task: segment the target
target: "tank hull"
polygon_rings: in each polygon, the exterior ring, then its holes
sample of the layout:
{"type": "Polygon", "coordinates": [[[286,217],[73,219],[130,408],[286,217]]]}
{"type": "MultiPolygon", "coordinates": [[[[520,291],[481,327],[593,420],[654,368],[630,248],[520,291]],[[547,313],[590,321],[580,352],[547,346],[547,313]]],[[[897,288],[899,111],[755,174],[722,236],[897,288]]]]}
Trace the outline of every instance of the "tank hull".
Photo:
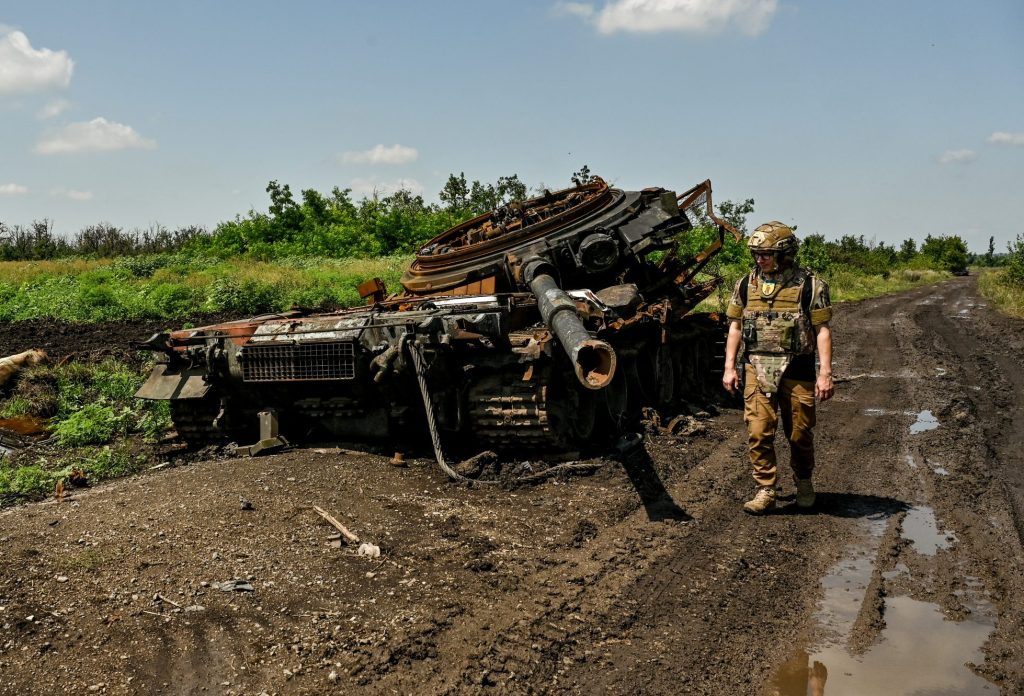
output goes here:
{"type": "Polygon", "coordinates": [[[673,252],[677,236],[693,228],[693,207],[718,228],[718,244],[732,230],[712,216],[708,181],[680,196],[661,188],[629,193],[594,183],[539,197],[464,223],[425,244],[406,273],[400,293],[382,298],[380,282],[368,284],[368,306],[314,315],[295,311],[158,335],[141,345],[158,353],[158,363],[138,397],[170,400],[178,434],[191,444],[258,439],[259,412],[274,411],[286,439],[358,443],[394,451],[440,440],[454,453],[491,449],[554,455],[601,445],[638,422],[643,406],[663,408],[709,396],[714,355],[721,347],[722,327],[715,316],[690,314],[694,306],[714,289],[716,280],[692,281],[718,248],[713,243],[702,259],[678,259],[673,252]]]}

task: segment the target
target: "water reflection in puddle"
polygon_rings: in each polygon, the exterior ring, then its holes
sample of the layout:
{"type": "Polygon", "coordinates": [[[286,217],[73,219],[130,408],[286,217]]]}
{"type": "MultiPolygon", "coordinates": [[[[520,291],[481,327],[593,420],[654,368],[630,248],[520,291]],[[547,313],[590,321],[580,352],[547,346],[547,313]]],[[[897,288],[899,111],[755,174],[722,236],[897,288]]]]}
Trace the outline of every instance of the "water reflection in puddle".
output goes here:
{"type": "Polygon", "coordinates": [[[894,415],[915,416],[915,422],[911,424],[909,429],[911,434],[915,434],[926,431],[932,430],[939,427],[939,421],[930,410],[917,411],[892,411],[882,408],[874,407],[864,408],[863,413],[868,416],[875,417],[882,417],[890,415],[894,415]]]}
{"type": "Polygon", "coordinates": [[[926,506],[915,506],[908,511],[902,523],[902,537],[912,542],[914,549],[920,554],[928,556],[934,556],[938,550],[948,549],[956,540],[955,535],[951,532],[940,531],[933,509],[926,506]]]}
{"type": "Polygon", "coordinates": [[[925,410],[916,414],[917,419],[910,427],[910,433],[914,434],[934,429],[938,427],[939,423],[930,410],[925,410]]]}
{"type": "MultiPolygon", "coordinates": [[[[885,520],[869,521],[870,543],[850,551],[848,556],[834,565],[823,580],[824,598],[815,617],[824,634],[823,644],[796,652],[791,660],[781,666],[764,693],[770,696],[905,696],[925,694],[992,695],[996,688],[966,667],[967,662],[980,663],[983,659],[981,648],[994,626],[992,607],[978,597],[984,590],[978,578],[966,577],[967,591],[959,594],[973,609],[969,619],[958,623],[946,619],[938,605],[902,596],[884,597],[885,627],[872,645],[861,656],[850,655],[844,647],[850,639],[873,572],[873,560],[880,537],[885,528],[885,520]]],[[[910,509],[903,522],[903,535],[911,540],[918,552],[934,554],[938,548],[947,548],[953,540],[952,535],[940,534],[932,509],[922,506],[910,509]]],[[[881,576],[887,581],[911,571],[902,561],[881,576]]]]}
{"type": "Polygon", "coordinates": [[[885,600],[886,628],[882,631],[879,641],[860,657],[850,656],[841,646],[831,645],[817,651],[799,653],[782,667],[767,693],[776,696],[907,696],[918,694],[957,694],[961,696],[989,695],[997,692],[991,684],[969,670],[964,663],[982,661],[981,647],[992,629],[990,621],[973,619],[957,623],[946,620],[937,605],[904,597],[892,597],[885,600]]]}

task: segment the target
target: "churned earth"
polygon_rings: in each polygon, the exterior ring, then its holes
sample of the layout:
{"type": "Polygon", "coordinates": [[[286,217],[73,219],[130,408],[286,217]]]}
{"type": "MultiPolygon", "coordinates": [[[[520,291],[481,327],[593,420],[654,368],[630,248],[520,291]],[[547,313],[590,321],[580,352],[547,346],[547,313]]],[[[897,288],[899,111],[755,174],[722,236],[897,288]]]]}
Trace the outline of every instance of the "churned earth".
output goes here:
{"type": "MultiPolygon", "coordinates": [[[[330,447],[297,449],[261,458],[191,461],[168,454],[169,465],[143,475],[0,511],[0,693],[229,694],[423,693],[798,694],[1024,694],[1024,461],[1023,323],[1000,317],[984,305],[971,277],[839,307],[835,321],[837,396],[818,410],[819,505],[810,515],[791,509],[792,483],[782,476],[783,508],[764,518],[745,516],[739,505],[750,493],[741,412],[724,408],[679,435],[649,434],[640,454],[594,461],[595,474],[561,476],[521,488],[451,485],[429,459],[391,467],[387,458],[330,447]],[[359,555],[312,506],[322,508],[381,555],[359,555]]],[[[4,354],[41,344],[60,351],[42,323],[24,345],[6,337],[4,354]]]]}

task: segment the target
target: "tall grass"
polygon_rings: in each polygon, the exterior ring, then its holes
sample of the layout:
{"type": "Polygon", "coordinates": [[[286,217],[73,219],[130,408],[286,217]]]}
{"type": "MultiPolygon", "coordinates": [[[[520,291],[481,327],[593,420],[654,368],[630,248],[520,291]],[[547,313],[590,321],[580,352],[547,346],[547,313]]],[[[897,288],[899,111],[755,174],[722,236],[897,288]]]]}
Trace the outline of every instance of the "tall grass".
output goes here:
{"type": "Polygon", "coordinates": [[[0,263],[0,320],[9,321],[42,318],[87,322],[123,319],[171,319],[201,312],[227,312],[241,315],[284,310],[294,305],[314,309],[347,307],[362,303],[355,287],[371,277],[380,277],[393,290],[410,258],[397,256],[372,259],[331,259],[288,257],[272,262],[240,258],[226,259],[178,254],[163,254],[104,260],[66,260],[0,263]]]}
{"type": "Polygon", "coordinates": [[[979,272],[978,287],[981,295],[1004,313],[1011,316],[1024,319],[1024,286],[1014,282],[1010,279],[1005,269],[986,269],[979,272]]]}

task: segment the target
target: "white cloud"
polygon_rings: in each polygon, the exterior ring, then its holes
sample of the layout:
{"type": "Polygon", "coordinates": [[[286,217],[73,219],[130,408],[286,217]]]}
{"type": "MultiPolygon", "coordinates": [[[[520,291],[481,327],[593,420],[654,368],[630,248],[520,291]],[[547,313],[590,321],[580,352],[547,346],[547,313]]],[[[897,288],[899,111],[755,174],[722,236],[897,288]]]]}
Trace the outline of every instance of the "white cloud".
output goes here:
{"type": "Polygon", "coordinates": [[[71,102],[65,99],[53,99],[37,113],[37,117],[41,119],[47,119],[52,118],[64,112],[71,106],[71,102]]]}
{"type": "Polygon", "coordinates": [[[379,144],[368,150],[364,151],[352,151],[343,153],[341,158],[344,163],[377,164],[405,164],[418,160],[418,151],[414,148],[396,144],[390,147],[379,144]]]}
{"type": "Polygon", "coordinates": [[[1017,146],[1024,146],[1024,133],[994,132],[986,141],[990,143],[1017,146]]]}
{"type": "Polygon", "coordinates": [[[422,195],[424,191],[423,185],[415,179],[407,178],[401,178],[394,180],[383,181],[374,176],[369,178],[357,178],[352,181],[350,187],[357,197],[385,196],[401,190],[409,191],[415,195],[422,195]]]}
{"type": "Polygon", "coordinates": [[[67,87],[70,81],[74,64],[65,51],[55,51],[48,49],[33,49],[27,36],[22,32],[0,25],[0,94],[26,92],[44,89],[67,87]]]}
{"type": "Polygon", "coordinates": [[[939,158],[939,163],[943,165],[952,164],[966,164],[976,159],[976,153],[968,149],[960,149],[956,150],[946,150],[939,158]]]}
{"type": "Polygon", "coordinates": [[[38,142],[35,149],[36,153],[45,154],[87,152],[119,150],[132,148],[143,149],[151,149],[156,147],[156,142],[143,137],[130,126],[99,117],[87,122],[79,122],[70,124],[58,132],[38,142]]]}
{"type": "Polygon", "coordinates": [[[559,14],[579,16],[585,19],[589,19],[595,14],[595,8],[590,4],[575,2],[558,2],[555,6],[555,11],[559,14]]]}
{"type": "Polygon", "coordinates": [[[54,197],[64,198],[75,201],[88,201],[93,199],[94,194],[89,191],[83,191],[72,189],[54,189],[49,193],[54,197]]]}
{"type": "Polygon", "coordinates": [[[18,196],[26,194],[28,191],[28,187],[14,183],[9,183],[5,184],[0,184],[0,196],[18,196]]]}
{"type": "Polygon", "coordinates": [[[713,34],[722,32],[731,27],[736,27],[742,33],[753,36],[764,32],[768,27],[777,9],[778,0],[613,0],[598,11],[591,3],[560,2],[555,5],[556,11],[582,17],[604,34],[619,32],[648,33],[672,31],[695,34],[713,34]]]}

